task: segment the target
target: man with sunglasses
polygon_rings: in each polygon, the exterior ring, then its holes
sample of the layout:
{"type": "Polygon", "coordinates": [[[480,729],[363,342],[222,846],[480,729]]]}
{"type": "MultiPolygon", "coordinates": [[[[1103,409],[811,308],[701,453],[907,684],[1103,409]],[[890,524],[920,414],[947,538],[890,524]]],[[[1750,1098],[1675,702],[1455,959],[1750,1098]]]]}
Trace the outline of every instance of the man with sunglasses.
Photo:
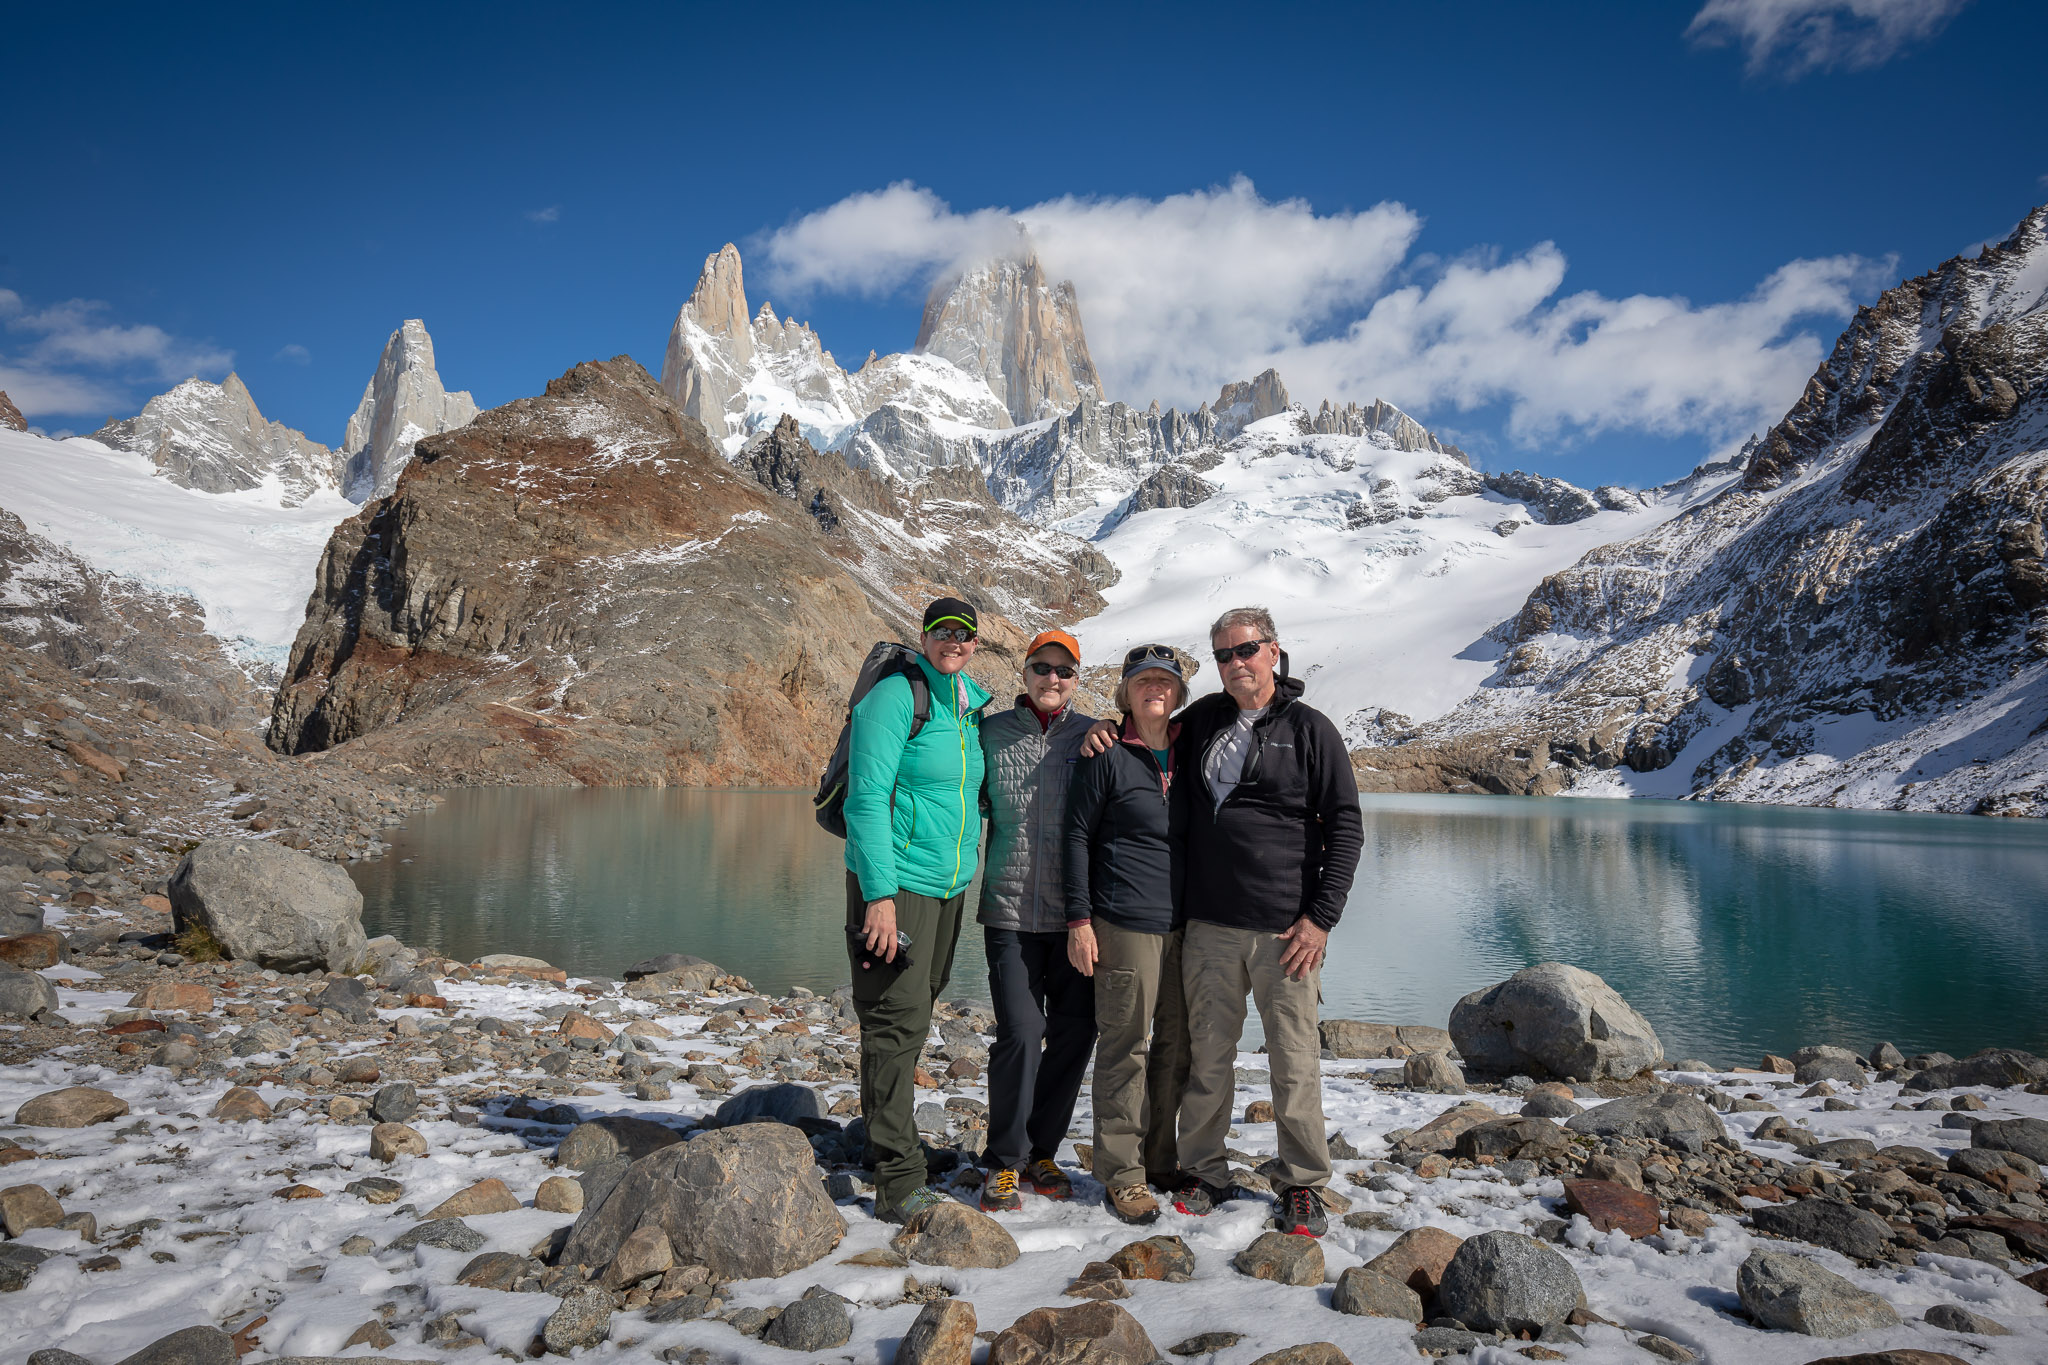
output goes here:
{"type": "Polygon", "coordinates": [[[847,793],[845,797],[848,943],[854,1004],[861,1031],[861,1109],[867,1125],[867,1154],[876,1171],[876,1216],[902,1223],[945,1199],[931,1186],[914,1119],[916,1063],[929,1033],[933,1005],[948,983],[965,894],[978,866],[984,760],[979,735],[980,711],[992,698],[964,671],[976,649],[979,621],[973,606],[956,598],[941,597],[926,609],[918,666],[929,692],[929,719],[919,727],[909,679],[900,673],[882,679],[852,708],[847,793]]]}
{"type": "Polygon", "coordinates": [[[1280,1163],[1274,1225],[1287,1232],[1321,1236],[1327,1225],[1320,1191],[1331,1179],[1320,1088],[1319,979],[1328,934],[1341,916],[1362,850],[1363,830],[1355,779],[1341,735],[1326,716],[1301,702],[1303,682],[1289,676],[1273,618],[1261,607],[1226,611],[1210,629],[1224,691],[1193,701],[1182,712],[1173,758],[1185,777],[1172,785],[1169,820],[1174,902],[1185,927],[1182,965],[1191,1057],[1179,1131],[1181,1161],[1193,1181],[1177,1202],[1188,1213],[1232,1197],[1225,1146],[1235,1094],[1234,1066],[1251,994],[1265,1031],[1280,1163]]]}

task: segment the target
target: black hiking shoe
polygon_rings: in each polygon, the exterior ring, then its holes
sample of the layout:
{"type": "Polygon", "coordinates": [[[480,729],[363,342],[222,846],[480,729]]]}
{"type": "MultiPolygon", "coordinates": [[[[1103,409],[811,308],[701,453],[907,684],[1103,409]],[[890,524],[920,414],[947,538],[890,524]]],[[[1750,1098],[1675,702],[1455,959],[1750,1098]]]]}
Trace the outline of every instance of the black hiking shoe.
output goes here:
{"type": "Polygon", "coordinates": [[[1326,1211],[1319,1190],[1309,1187],[1291,1187],[1282,1190],[1276,1204],[1273,1226],[1284,1232],[1319,1238],[1328,1230],[1326,1211]]]}

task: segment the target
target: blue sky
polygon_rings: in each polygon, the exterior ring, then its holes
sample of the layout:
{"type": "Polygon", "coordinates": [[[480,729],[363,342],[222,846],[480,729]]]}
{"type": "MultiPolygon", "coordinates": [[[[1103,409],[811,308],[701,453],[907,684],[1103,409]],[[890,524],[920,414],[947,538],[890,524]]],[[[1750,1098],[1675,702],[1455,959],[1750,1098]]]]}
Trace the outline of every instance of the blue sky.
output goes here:
{"type": "Polygon", "coordinates": [[[651,7],[270,7],[194,13],[138,6],[80,19],[56,6],[14,16],[3,107],[9,136],[0,235],[0,380],[41,427],[87,431],[190,373],[240,372],[267,414],[334,444],[392,327],[419,315],[433,332],[444,380],[490,406],[533,393],[576,361],[627,352],[657,370],[667,329],[706,255],[731,239],[746,253],[750,297],[811,321],[842,362],[910,345],[926,283],[1019,213],[1054,271],[1075,277],[1092,346],[1117,399],[1190,401],[1270,360],[1302,400],[1389,398],[1465,444],[1484,466],[1537,468],[1585,482],[1658,482],[1782,412],[1856,301],[2003,232],[2048,194],[2048,136],[2037,108],[2048,6],[1987,0],[1648,0],[1610,5],[651,7]]]}

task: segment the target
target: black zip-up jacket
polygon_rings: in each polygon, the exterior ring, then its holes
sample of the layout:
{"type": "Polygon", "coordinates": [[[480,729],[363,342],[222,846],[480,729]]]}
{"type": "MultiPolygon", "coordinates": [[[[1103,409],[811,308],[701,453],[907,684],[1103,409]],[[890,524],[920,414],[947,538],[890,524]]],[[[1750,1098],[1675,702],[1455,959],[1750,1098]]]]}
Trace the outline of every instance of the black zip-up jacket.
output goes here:
{"type": "Polygon", "coordinates": [[[1174,742],[1177,725],[1169,729],[1168,769],[1164,773],[1126,715],[1119,741],[1102,754],[1078,760],[1068,791],[1065,859],[1066,915],[1069,926],[1096,918],[1129,931],[1165,934],[1175,927],[1168,794],[1179,770],[1174,742]]]}
{"type": "Polygon", "coordinates": [[[1354,773],[1339,731],[1325,715],[1301,702],[1303,682],[1284,675],[1284,657],[1274,700],[1253,727],[1253,742],[1239,783],[1218,809],[1204,770],[1208,748],[1236,722],[1240,708],[1227,692],[1204,696],[1184,708],[1174,758],[1180,774],[1170,801],[1175,906],[1181,919],[1280,933],[1304,915],[1327,932],[1340,920],[1362,851],[1363,827],[1354,773]]]}

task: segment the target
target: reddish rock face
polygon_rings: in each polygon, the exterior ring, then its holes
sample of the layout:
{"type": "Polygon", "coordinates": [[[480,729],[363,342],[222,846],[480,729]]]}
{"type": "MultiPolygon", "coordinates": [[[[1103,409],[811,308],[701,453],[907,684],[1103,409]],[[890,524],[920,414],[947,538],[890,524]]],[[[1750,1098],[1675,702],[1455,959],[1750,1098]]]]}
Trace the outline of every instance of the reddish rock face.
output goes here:
{"type": "Polygon", "coordinates": [[[1367,1267],[1405,1284],[1426,1300],[1434,1296],[1447,1266],[1464,1239],[1440,1228],[1426,1226],[1403,1233],[1386,1251],[1367,1263],[1367,1267]]]}
{"type": "Polygon", "coordinates": [[[0,961],[21,969],[34,970],[57,965],[61,960],[64,939],[54,931],[40,931],[0,939],[0,961]]]}
{"type": "Polygon", "coordinates": [[[806,785],[815,780],[843,719],[846,691],[870,644],[882,638],[914,638],[924,602],[943,591],[1009,607],[1023,622],[986,608],[977,671],[992,681],[1009,674],[1032,625],[1078,618],[1099,608],[1088,568],[1049,552],[1045,534],[935,479],[909,491],[811,449],[791,421],[729,461],[635,363],[626,358],[577,366],[537,396],[491,410],[466,427],[420,441],[395,490],[336,529],[274,707],[270,743],[291,754],[337,748],[372,769],[398,761],[419,776],[452,783],[580,783],[590,785],[806,785]]]}
{"type": "Polygon", "coordinates": [[[0,391],[0,428],[18,431],[27,431],[27,424],[22,414],[4,391],[0,391]]]}
{"type": "Polygon", "coordinates": [[[1571,1212],[1585,1215],[1594,1228],[1604,1232],[1618,1229],[1639,1240],[1654,1234],[1659,1226],[1660,1205],[1657,1198],[1615,1182],[1583,1179],[1564,1182],[1566,1205],[1571,1212]]]}

